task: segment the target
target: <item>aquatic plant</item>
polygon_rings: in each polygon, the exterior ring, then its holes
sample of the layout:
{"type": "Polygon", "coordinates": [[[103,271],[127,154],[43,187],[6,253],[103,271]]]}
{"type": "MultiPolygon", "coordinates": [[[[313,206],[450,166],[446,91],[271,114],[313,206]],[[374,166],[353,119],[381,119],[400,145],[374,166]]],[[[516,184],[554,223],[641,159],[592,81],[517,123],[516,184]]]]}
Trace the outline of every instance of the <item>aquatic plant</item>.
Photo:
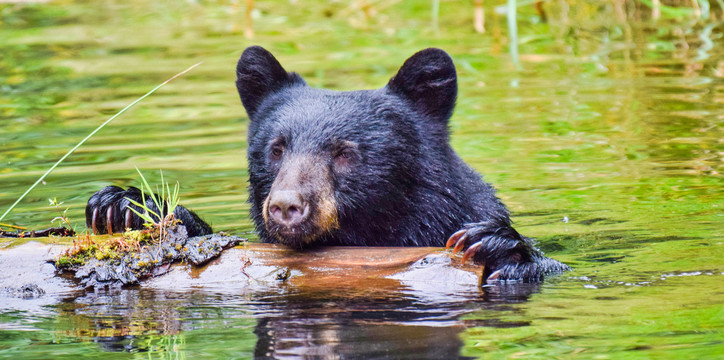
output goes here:
{"type": "MultiPolygon", "coordinates": [[[[172,231],[181,222],[175,218],[174,211],[180,202],[180,186],[178,181],[173,188],[165,181],[161,170],[161,184],[156,189],[160,194],[155,193],[143,174],[137,167],[136,169],[141,179],[142,203],[126,198],[132,205],[127,207],[145,221],[146,230],[128,230],[120,236],[91,235],[87,232],[74,238],[72,245],[54,261],[59,268],[68,268],[78,265],[83,265],[89,260],[94,258],[98,260],[113,259],[118,259],[127,254],[133,255],[149,245],[168,245],[165,243],[171,242],[170,231],[177,238],[187,236],[185,231],[172,231]],[[146,204],[147,193],[155,208],[146,204]]],[[[55,199],[51,199],[51,204],[61,205],[55,199]]]]}
{"type": "Polygon", "coordinates": [[[73,226],[71,224],[67,215],[68,208],[61,210],[60,206],[64,204],[64,202],[58,202],[56,197],[52,198],[53,199],[48,199],[51,206],[54,206],[59,213],[59,215],[51,220],[51,223],[59,222],[60,226],[66,226],[70,229],[73,229],[73,226]]]}
{"type": "Polygon", "coordinates": [[[125,198],[132,204],[138,207],[142,212],[130,206],[128,208],[146,222],[144,225],[148,228],[157,228],[159,235],[159,241],[163,241],[167,239],[168,235],[168,229],[181,221],[175,219],[174,211],[180,202],[180,197],[179,192],[180,186],[178,182],[175,185],[172,192],[168,183],[164,181],[163,172],[160,172],[161,176],[160,195],[156,194],[151,187],[140,170],[136,167],[143,184],[141,188],[142,200],[142,204],[130,198],[125,198]],[[154,211],[146,202],[146,191],[158,210],[154,211]]]}

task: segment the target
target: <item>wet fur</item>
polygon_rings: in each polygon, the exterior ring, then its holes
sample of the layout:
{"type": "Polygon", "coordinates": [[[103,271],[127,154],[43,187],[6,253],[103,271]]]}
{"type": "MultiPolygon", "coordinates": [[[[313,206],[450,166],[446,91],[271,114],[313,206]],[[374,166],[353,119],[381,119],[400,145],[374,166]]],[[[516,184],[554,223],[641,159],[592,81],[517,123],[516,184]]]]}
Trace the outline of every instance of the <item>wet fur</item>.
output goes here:
{"type": "MultiPolygon", "coordinates": [[[[444,51],[437,49],[422,50],[408,59],[385,87],[379,89],[341,92],[310,88],[298,74],[287,72],[269,52],[257,45],[244,50],[237,66],[237,89],[249,117],[248,136],[249,191],[250,213],[262,241],[302,248],[325,245],[374,246],[444,246],[449,236],[463,228],[457,247],[471,249],[473,259],[485,266],[486,276],[503,280],[540,281],[545,275],[568,270],[567,266],[542,254],[530,239],[522,236],[512,227],[508,210],[496,196],[493,187],[461,160],[449,144],[448,122],[454,108],[457,92],[457,76],[452,60],[444,51]],[[280,236],[280,227],[267,217],[269,193],[280,183],[305,192],[313,212],[308,223],[300,225],[301,235],[280,236]],[[353,156],[349,162],[338,161],[338,148],[348,148],[353,156]],[[284,145],[284,154],[279,160],[269,154],[281,140],[284,145]]],[[[121,199],[96,194],[89,202],[89,209],[121,199]]],[[[192,213],[184,219],[184,224],[200,229],[206,225],[192,213]]]]}

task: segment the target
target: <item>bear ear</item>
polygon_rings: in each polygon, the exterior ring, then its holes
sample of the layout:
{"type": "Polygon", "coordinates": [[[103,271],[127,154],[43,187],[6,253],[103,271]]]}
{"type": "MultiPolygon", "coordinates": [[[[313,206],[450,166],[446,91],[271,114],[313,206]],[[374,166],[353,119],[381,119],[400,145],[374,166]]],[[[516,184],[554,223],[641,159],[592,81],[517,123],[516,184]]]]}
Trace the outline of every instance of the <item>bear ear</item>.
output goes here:
{"type": "Polygon", "coordinates": [[[242,54],[237,64],[236,73],[237,77],[236,84],[242,103],[246,110],[250,118],[254,116],[258,108],[265,98],[285,87],[297,84],[305,84],[304,80],[297,73],[288,73],[270,52],[259,46],[250,46],[242,54]]]}
{"type": "Polygon", "coordinates": [[[387,86],[389,90],[412,101],[416,108],[438,120],[446,122],[452,114],[457,94],[457,79],[455,67],[451,58],[445,51],[434,48],[429,48],[416,53],[407,59],[398,72],[389,82],[387,86]]]}

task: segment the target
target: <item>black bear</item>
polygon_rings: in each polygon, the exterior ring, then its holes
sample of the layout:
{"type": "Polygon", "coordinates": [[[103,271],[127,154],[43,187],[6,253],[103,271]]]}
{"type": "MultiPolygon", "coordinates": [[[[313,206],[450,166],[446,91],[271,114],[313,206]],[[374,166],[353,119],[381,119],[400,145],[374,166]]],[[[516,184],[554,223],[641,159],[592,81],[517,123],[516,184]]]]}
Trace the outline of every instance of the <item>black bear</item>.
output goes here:
{"type": "MultiPolygon", "coordinates": [[[[250,122],[248,128],[249,197],[251,213],[261,240],[302,249],[321,245],[374,246],[455,246],[455,252],[466,249],[463,259],[470,257],[485,267],[484,277],[488,279],[538,281],[545,275],[569,269],[566,265],[544,256],[529,239],[519,234],[511,225],[508,210],[495,195],[495,190],[459,158],[449,144],[448,121],[453,111],[457,94],[457,77],[453,61],[445,51],[432,48],[420,51],[408,59],[386,86],[380,89],[342,92],[309,87],[299,74],[285,70],[269,51],[254,45],[244,51],[238,63],[236,85],[250,122]]],[[[139,199],[138,190],[107,187],[90,198],[86,212],[88,226],[99,232],[128,227],[140,227],[140,221],[124,207],[128,205],[124,197],[139,199]]],[[[179,208],[177,216],[193,235],[211,232],[210,227],[187,209],[179,208]]]]}

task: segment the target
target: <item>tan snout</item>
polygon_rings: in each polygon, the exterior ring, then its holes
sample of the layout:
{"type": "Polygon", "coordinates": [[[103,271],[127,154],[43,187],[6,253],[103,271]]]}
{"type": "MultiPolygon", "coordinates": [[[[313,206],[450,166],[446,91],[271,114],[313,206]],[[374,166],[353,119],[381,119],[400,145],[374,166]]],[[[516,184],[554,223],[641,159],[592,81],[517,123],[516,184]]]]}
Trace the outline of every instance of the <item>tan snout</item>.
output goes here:
{"type": "Polygon", "coordinates": [[[338,227],[337,210],[329,168],[326,162],[314,156],[306,155],[285,154],[281,167],[272,185],[263,207],[263,215],[268,232],[276,236],[282,243],[311,242],[321,235],[338,227]]]}

